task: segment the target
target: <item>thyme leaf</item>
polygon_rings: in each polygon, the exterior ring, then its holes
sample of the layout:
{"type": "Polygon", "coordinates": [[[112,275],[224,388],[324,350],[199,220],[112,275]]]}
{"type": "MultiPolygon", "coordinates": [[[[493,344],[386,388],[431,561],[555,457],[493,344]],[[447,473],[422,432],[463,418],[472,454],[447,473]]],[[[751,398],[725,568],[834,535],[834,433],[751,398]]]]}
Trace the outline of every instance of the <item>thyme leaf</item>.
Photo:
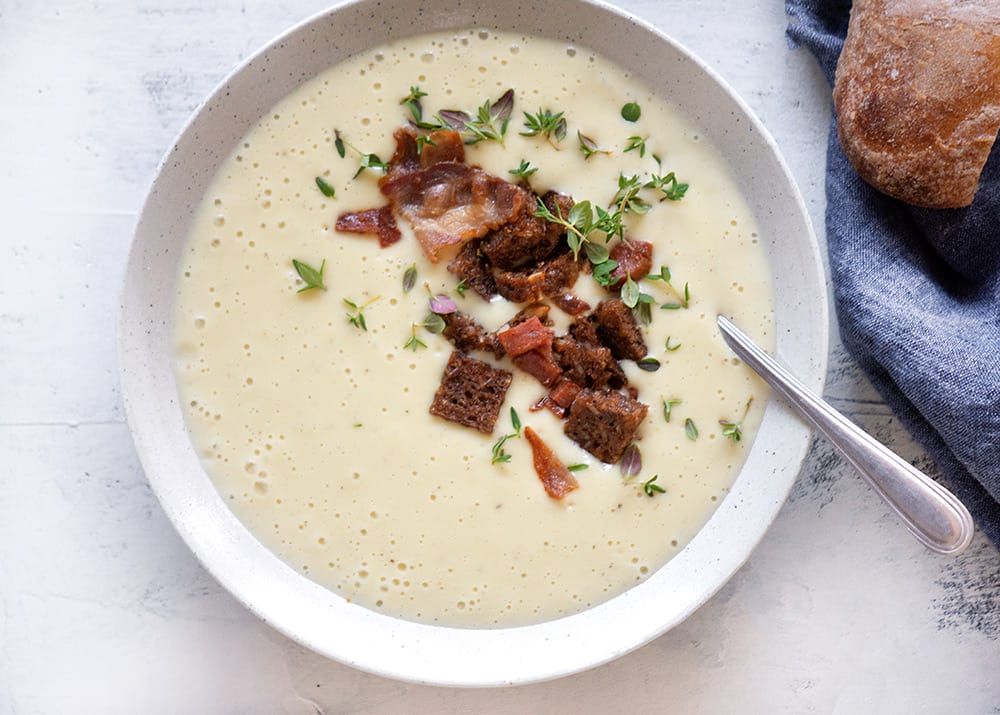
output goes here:
{"type": "Polygon", "coordinates": [[[742,416],[739,420],[733,421],[728,421],[720,418],[719,422],[722,427],[722,434],[730,439],[734,442],[739,442],[742,438],[742,423],[749,411],[753,397],[748,399],[742,416]]]}
{"type": "Polygon", "coordinates": [[[524,179],[538,171],[537,167],[532,167],[528,161],[522,159],[518,168],[510,170],[507,172],[516,177],[524,179]]]}
{"type": "Polygon", "coordinates": [[[682,402],[680,399],[672,398],[671,399],[661,398],[663,409],[663,415],[666,422],[670,422],[672,412],[672,408],[682,402]]]}
{"type": "Polygon", "coordinates": [[[697,439],[699,435],[698,429],[695,424],[691,418],[687,418],[685,421],[685,431],[688,438],[693,441],[697,439]]]}
{"type": "Polygon", "coordinates": [[[363,311],[370,305],[379,299],[381,296],[375,296],[364,303],[360,305],[349,299],[345,298],[343,300],[344,304],[348,306],[353,312],[347,312],[346,315],[351,325],[364,331],[367,331],[367,326],[365,316],[363,311]]]}
{"type": "Polygon", "coordinates": [[[636,135],[628,137],[627,142],[628,142],[624,151],[626,153],[633,151],[638,151],[640,157],[644,157],[646,152],[646,142],[648,138],[636,135]]]}
{"type": "Polygon", "coordinates": [[[554,113],[547,109],[543,110],[539,109],[535,115],[524,112],[525,120],[524,124],[525,130],[519,133],[523,136],[540,136],[547,140],[552,146],[558,149],[557,142],[565,138],[567,130],[567,123],[563,112],[554,113]]]}
{"type": "Polygon", "coordinates": [[[492,453],[491,464],[504,463],[511,461],[511,455],[506,452],[504,447],[507,441],[521,436],[521,422],[516,410],[512,407],[510,410],[511,421],[514,432],[500,437],[492,446],[492,453]]]}
{"type": "Polygon", "coordinates": [[[297,259],[292,259],[293,266],[305,285],[296,292],[301,293],[314,289],[318,289],[327,290],[323,278],[323,274],[325,267],[325,259],[322,261],[321,266],[317,269],[297,259]]]}
{"type": "Polygon", "coordinates": [[[622,118],[629,122],[634,123],[641,117],[641,107],[635,102],[628,102],[621,109],[621,114],[622,118]]]}
{"type": "Polygon", "coordinates": [[[643,490],[646,495],[651,497],[658,493],[662,494],[666,492],[664,488],[656,484],[655,483],[659,475],[655,475],[643,483],[643,490]]]}
{"type": "Polygon", "coordinates": [[[315,179],[315,183],[324,196],[335,199],[336,195],[335,189],[325,180],[318,175],[315,179]]]}
{"type": "Polygon", "coordinates": [[[405,270],[402,279],[402,289],[405,294],[414,288],[417,278],[417,269],[415,264],[413,264],[405,270]]]}
{"type": "Polygon", "coordinates": [[[660,361],[655,358],[650,356],[637,361],[637,367],[648,372],[654,372],[660,369],[661,365],[660,361]]]}

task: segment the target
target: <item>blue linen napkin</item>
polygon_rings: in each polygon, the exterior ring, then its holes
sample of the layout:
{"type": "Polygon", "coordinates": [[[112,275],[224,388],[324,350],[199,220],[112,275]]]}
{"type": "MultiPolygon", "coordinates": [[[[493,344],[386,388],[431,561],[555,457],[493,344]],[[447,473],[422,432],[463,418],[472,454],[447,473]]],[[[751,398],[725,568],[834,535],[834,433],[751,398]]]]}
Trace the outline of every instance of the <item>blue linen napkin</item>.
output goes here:
{"type": "MultiPolygon", "coordinates": [[[[1000,548],[1000,202],[1000,141],[993,147],[973,205],[963,209],[934,210],[913,207],[879,193],[858,176],[839,147],[834,116],[829,136],[826,180],[827,206],[826,227],[835,302],[843,343],[902,422],[934,459],[955,494],[963,501],[984,533],[1000,548]]],[[[815,55],[832,87],[836,65],[847,31],[851,0],[785,0],[790,23],[786,32],[792,46],[804,45],[815,55]]]]}

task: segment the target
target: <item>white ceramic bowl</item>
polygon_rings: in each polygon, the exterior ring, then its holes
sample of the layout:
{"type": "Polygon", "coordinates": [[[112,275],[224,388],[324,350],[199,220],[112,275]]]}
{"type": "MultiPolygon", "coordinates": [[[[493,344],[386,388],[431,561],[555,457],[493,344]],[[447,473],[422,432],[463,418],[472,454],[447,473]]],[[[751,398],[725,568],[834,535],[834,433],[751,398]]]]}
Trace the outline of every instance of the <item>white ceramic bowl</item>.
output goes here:
{"type": "Polygon", "coordinates": [[[201,562],[230,592],[271,625],[315,651],[358,668],[396,678],[443,685],[482,686],[533,682],[576,672],[613,659],[645,643],[682,621],[716,592],[746,560],[779,511],[799,471],[809,443],[810,431],[778,402],[771,400],[747,461],[729,495],[689,545],[650,578],[620,596],[582,613],[533,626],[486,630],[457,629],[402,621],[353,605],[290,568],[260,544],[232,514],[204,472],[186,433],[171,365],[171,316],[181,249],[193,213],[221,160],[270,107],[304,80],[353,53],[398,37],[448,28],[485,27],[551,37],[590,48],[628,68],[682,110],[728,160],[758,219],[773,270],[778,357],[811,387],[821,391],[826,369],[828,332],[825,281],[814,236],[802,200],[770,136],[742,101],[704,64],[655,29],[609,6],[580,0],[547,0],[543,11],[534,0],[481,4],[455,0],[401,0],[389,8],[379,0],[358,0],[323,13],[286,32],[236,70],[196,112],[162,162],[143,209],[129,260],[120,316],[120,361],[124,400],[136,448],[150,482],[170,519],[201,562]]]}

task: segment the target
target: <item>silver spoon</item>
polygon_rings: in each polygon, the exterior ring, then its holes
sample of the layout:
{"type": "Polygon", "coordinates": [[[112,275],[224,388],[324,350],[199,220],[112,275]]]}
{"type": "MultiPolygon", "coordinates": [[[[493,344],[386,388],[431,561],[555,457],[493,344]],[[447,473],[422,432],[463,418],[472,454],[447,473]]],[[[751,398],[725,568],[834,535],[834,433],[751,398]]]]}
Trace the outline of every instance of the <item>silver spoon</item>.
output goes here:
{"type": "Polygon", "coordinates": [[[961,553],[970,544],[974,527],[970,513],[954,495],[881,444],[809,390],[796,378],[766,353],[724,316],[719,315],[718,325],[726,342],[734,352],[831,442],[899,516],[910,531],[928,548],[937,553],[949,555],[961,553]]]}

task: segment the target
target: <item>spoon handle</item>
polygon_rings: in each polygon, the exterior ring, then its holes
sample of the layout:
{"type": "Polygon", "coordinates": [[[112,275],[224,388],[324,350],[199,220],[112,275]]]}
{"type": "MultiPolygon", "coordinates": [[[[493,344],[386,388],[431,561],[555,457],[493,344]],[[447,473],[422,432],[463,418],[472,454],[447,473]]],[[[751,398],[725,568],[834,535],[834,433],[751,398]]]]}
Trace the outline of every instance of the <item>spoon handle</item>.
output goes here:
{"type": "Polygon", "coordinates": [[[735,353],[823,434],[862,475],[875,490],[899,516],[910,531],[929,549],[940,554],[958,554],[968,546],[973,534],[973,522],[968,510],[953,494],[905,461],[858,427],[807,388],[725,317],[719,315],[718,325],[726,342],[735,353]]]}

